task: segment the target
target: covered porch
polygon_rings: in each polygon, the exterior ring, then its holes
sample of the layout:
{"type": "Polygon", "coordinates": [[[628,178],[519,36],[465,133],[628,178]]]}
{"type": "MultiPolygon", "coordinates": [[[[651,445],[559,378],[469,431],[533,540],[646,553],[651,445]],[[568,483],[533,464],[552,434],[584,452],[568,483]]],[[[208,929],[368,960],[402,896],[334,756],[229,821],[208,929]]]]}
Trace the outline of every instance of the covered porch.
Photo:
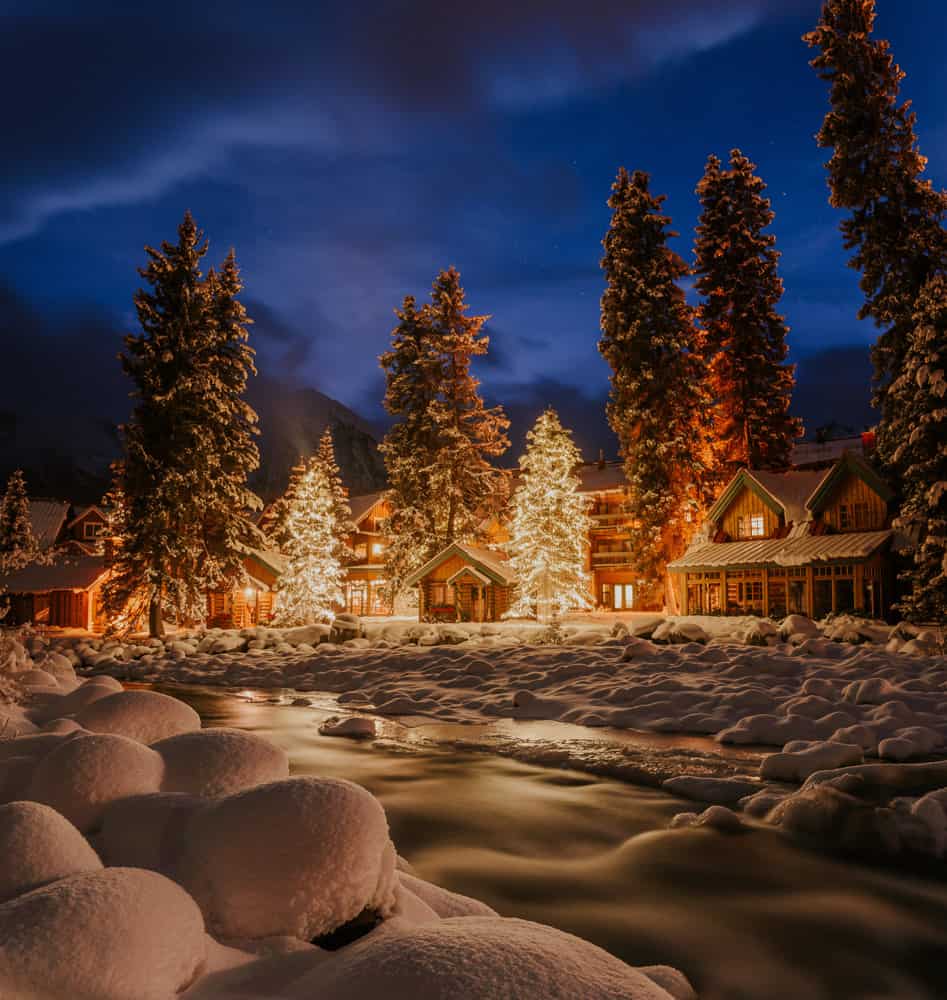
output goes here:
{"type": "Polygon", "coordinates": [[[497,622],[510,607],[513,578],[505,559],[499,552],[454,542],[408,578],[407,586],[418,586],[418,612],[420,621],[481,622],[497,622]]]}

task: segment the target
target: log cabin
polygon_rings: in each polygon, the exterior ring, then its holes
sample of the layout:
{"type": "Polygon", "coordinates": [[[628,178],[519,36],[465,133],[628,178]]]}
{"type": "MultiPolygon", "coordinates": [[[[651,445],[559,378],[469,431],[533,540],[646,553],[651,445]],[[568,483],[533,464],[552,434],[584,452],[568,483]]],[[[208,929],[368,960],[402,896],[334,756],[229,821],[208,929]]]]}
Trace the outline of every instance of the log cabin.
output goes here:
{"type": "Polygon", "coordinates": [[[269,625],[275,611],[277,582],[286,567],[285,557],[278,552],[267,550],[251,550],[243,559],[243,579],[229,589],[209,592],[207,596],[207,624],[212,627],[231,628],[244,628],[269,625]]]}
{"type": "Polygon", "coordinates": [[[418,587],[418,617],[424,621],[477,622],[494,622],[499,620],[510,607],[515,578],[505,556],[500,552],[464,543],[456,542],[450,544],[406,579],[406,587],[418,587]]]}
{"type": "Polygon", "coordinates": [[[827,469],[790,471],[781,473],[742,470],[731,480],[709,512],[701,532],[682,557],[667,567],[682,614],[752,614],[777,617],[796,612],[818,619],[831,612],[856,612],[878,618],[887,615],[895,596],[891,549],[892,491],[865,459],[849,451],[827,469]]]}
{"type": "Polygon", "coordinates": [[[351,497],[349,501],[354,529],[348,539],[349,561],[346,567],[345,592],[345,611],[359,616],[378,615],[388,615],[392,613],[385,589],[384,561],[388,540],[382,529],[391,512],[390,504],[382,492],[351,497]]]}

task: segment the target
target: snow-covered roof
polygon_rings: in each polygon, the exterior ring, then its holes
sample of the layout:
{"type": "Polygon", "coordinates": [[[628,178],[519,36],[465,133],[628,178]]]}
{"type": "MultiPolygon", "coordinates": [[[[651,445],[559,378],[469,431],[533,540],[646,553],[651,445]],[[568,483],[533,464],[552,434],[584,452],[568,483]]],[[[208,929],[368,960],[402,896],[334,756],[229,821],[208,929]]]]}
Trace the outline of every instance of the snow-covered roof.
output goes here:
{"type": "Polygon", "coordinates": [[[796,470],[779,473],[759,470],[746,470],[748,474],[779,503],[783,510],[787,522],[791,521],[798,523],[808,519],[806,503],[809,498],[827,476],[829,470],[806,471],[796,470]]]}
{"type": "Polygon", "coordinates": [[[452,556],[457,555],[466,560],[483,573],[493,582],[505,586],[512,586],[515,582],[515,576],[508,562],[503,554],[495,551],[466,543],[454,542],[447,546],[406,578],[405,586],[415,586],[439,565],[452,556]]]}
{"type": "Polygon", "coordinates": [[[256,559],[278,576],[282,575],[286,571],[287,563],[287,558],[277,550],[273,549],[266,550],[260,549],[252,549],[246,554],[256,559]]]}
{"type": "Polygon", "coordinates": [[[890,530],[883,531],[822,535],[807,534],[781,539],[760,539],[721,543],[705,542],[694,545],[681,557],[667,566],[672,570],[776,565],[786,567],[803,566],[817,562],[866,560],[893,536],[890,530]]]}
{"type": "Polygon", "coordinates": [[[100,555],[79,554],[74,549],[61,555],[49,565],[34,563],[12,573],[0,576],[0,589],[12,593],[41,593],[57,590],[88,590],[108,572],[104,556],[100,555]]]}
{"type": "Polygon", "coordinates": [[[865,447],[863,436],[860,435],[822,442],[800,442],[793,447],[791,459],[793,466],[800,467],[830,464],[838,460],[845,452],[852,451],[860,454],[864,453],[865,447]]]}
{"type": "Polygon", "coordinates": [[[41,551],[49,549],[57,540],[66,522],[71,505],[66,501],[42,499],[30,499],[30,517],[33,535],[41,551]]]}
{"type": "Polygon", "coordinates": [[[352,521],[357,525],[384,497],[384,492],[374,492],[372,493],[350,497],[349,504],[352,515],[352,521]]]}
{"type": "Polygon", "coordinates": [[[622,489],[626,486],[626,480],[623,464],[619,462],[597,463],[582,464],[577,468],[576,473],[580,481],[580,492],[586,492],[590,493],[612,491],[622,489]]]}

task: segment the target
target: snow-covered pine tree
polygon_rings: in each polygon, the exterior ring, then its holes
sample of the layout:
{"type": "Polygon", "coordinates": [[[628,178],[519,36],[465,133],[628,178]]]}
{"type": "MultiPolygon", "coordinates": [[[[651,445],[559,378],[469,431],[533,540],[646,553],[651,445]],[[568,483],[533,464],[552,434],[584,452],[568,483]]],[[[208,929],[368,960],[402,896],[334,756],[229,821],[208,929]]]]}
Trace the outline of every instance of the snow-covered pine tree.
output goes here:
{"type": "Polygon", "coordinates": [[[574,471],[581,459],[570,432],[563,427],[555,410],[549,407],[537,420],[527,435],[527,452],[518,460],[521,473],[511,503],[510,539],[506,547],[517,579],[516,598],[508,614],[512,617],[534,616],[545,602],[549,601],[552,611],[559,614],[590,607],[590,583],[585,567],[585,555],[591,524],[587,498],[579,492],[580,482],[574,471]]]}
{"type": "Polygon", "coordinates": [[[875,404],[879,406],[878,451],[890,478],[897,480],[899,473],[893,458],[900,442],[892,428],[898,424],[898,416],[889,400],[889,385],[900,375],[914,325],[914,315],[921,290],[933,274],[944,271],[947,260],[947,234],[944,227],[947,197],[923,177],[927,159],[920,153],[915,129],[916,117],[909,101],[900,101],[900,85],[905,75],[892,56],[887,40],[873,38],[876,0],[825,0],[819,24],[803,38],[818,53],[811,62],[820,77],[830,84],[830,109],[817,136],[819,146],[833,150],[827,166],[831,205],[850,212],[840,225],[846,249],[853,251],[849,266],[861,272],[860,285],[866,299],[859,316],[872,319],[882,331],[872,351],[876,377],[875,404]]]}
{"type": "Polygon", "coordinates": [[[178,228],[178,244],[162,243],[161,249],[146,248],[149,264],[139,272],[151,289],[136,292],[135,305],[142,333],[126,337],[121,367],[133,382],[136,402],[130,422],[122,428],[125,455],[117,467],[114,494],[121,502],[114,521],[120,538],[112,578],[105,587],[105,601],[112,615],[127,623],[147,610],[151,635],[162,633],[162,612],[172,613],[180,620],[199,620],[206,611],[206,593],[240,577],[246,549],[263,541],[247,516],[258,502],[246,485],[247,474],[258,465],[256,415],[242,398],[248,377],[256,372],[245,326],[250,322],[237,296],[242,286],[232,250],[220,271],[203,275],[199,267],[208,247],[189,212],[178,228]]]}
{"type": "Polygon", "coordinates": [[[696,231],[694,272],[702,299],[697,314],[703,330],[702,349],[709,371],[712,398],[714,475],[720,485],[743,467],[781,471],[789,467],[793,443],[802,433],[801,421],[789,415],[794,381],[794,366],[786,363],[788,326],[776,309],[784,291],[777,269],[780,254],[775,248],[775,236],[764,232],[775,217],[763,183],[750,160],[735,148],[730,155],[729,169],[723,169],[717,156],[710,156],[697,192],[703,210],[696,231]]]}
{"type": "Polygon", "coordinates": [[[289,537],[285,550],[288,557],[288,566],[278,582],[278,599],[274,623],[281,626],[307,625],[331,620],[333,609],[345,601],[342,585],[344,574],[339,551],[336,503],[331,482],[318,455],[309,460],[290,504],[287,526],[289,537]]]}
{"type": "Polygon", "coordinates": [[[344,566],[349,560],[348,538],[354,530],[351,507],[349,503],[347,492],[342,481],[340,469],[336,460],[331,427],[327,426],[321,436],[317,452],[315,457],[326,477],[332,497],[332,520],[336,543],[336,553],[340,562],[344,566]]]}
{"type": "Polygon", "coordinates": [[[386,496],[392,510],[385,529],[390,540],[385,555],[385,571],[389,602],[403,592],[405,578],[431,555],[436,544],[436,528],[443,499],[430,489],[426,471],[434,462],[437,449],[437,432],[430,408],[439,390],[439,362],[431,349],[424,310],[418,310],[414,296],[408,295],[397,312],[398,324],[392,332],[391,349],[379,358],[386,377],[385,409],[398,419],[379,446],[385,463],[389,487],[386,496]]]}
{"type": "Polygon", "coordinates": [[[509,443],[505,433],[509,423],[500,407],[486,408],[479,392],[479,383],[471,371],[471,358],[487,353],[489,338],[480,332],[487,317],[469,317],[457,269],[441,271],[432,287],[432,301],[419,310],[413,297],[406,297],[392,339],[392,349],[379,359],[386,374],[386,410],[401,418],[381,443],[390,486],[388,497],[393,510],[387,528],[391,540],[385,557],[390,599],[402,592],[406,576],[451,541],[475,538],[478,527],[503,495],[499,474],[488,459],[503,453],[509,443]]]}
{"type": "Polygon", "coordinates": [[[268,508],[260,522],[260,526],[266,537],[278,550],[284,551],[289,538],[289,534],[287,525],[290,505],[306,468],[306,462],[301,458],[291,469],[287,487],[284,493],[268,508]]]}
{"type": "Polygon", "coordinates": [[[665,592],[666,564],[684,550],[706,495],[706,371],[696,348],[697,336],[693,313],[678,282],[689,272],[682,258],[668,247],[670,218],[660,212],[665,198],[649,193],[649,175],[638,170],[631,176],[621,167],[608,203],[614,214],[604,241],[606,288],[601,304],[601,338],[598,348],[613,370],[607,416],[620,444],[628,487],[628,509],[639,525],[630,540],[631,553],[642,581],[639,590],[646,602],[659,601],[665,592]]]}
{"type": "Polygon", "coordinates": [[[35,559],[38,553],[38,543],[33,533],[30,506],[23,470],[16,470],[9,476],[4,494],[0,503],[0,572],[9,572],[24,567],[35,559]]]}
{"type": "Polygon", "coordinates": [[[480,382],[471,371],[471,359],[487,354],[490,338],[481,331],[489,316],[469,316],[459,272],[453,267],[439,273],[432,287],[431,305],[425,312],[431,347],[440,362],[439,392],[431,407],[437,429],[437,449],[428,473],[428,482],[446,504],[445,520],[437,525],[437,548],[455,541],[475,538],[480,524],[495,508],[502,491],[497,487],[501,475],[489,460],[501,455],[510,446],[506,433],[509,423],[501,406],[486,407],[479,391],[480,382]]]}
{"type": "Polygon", "coordinates": [[[910,566],[901,576],[907,590],[899,608],[908,618],[918,621],[947,621],[947,275],[936,275],[922,290],[915,316],[915,327],[904,359],[902,372],[890,387],[893,419],[890,426],[892,437],[899,442],[893,458],[903,472],[902,485],[904,498],[898,522],[915,541],[910,566]]]}

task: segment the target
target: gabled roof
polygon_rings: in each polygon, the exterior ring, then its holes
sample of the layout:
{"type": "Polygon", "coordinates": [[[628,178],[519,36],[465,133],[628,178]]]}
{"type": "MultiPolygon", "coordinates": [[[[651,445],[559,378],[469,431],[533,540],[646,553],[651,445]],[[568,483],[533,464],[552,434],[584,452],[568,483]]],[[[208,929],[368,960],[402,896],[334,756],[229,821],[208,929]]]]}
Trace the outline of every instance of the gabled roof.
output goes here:
{"type": "Polygon", "coordinates": [[[849,451],[832,467],[807,499],[807,506],[814,514],[824,508],[830,499],[835,488],[847,475],[853,475],[860,479],[887,504],[893,499],[894,493],[879,475],[865,460],[855,453],[849,451]]]}
{"type": "Polygon", "coordinates": [[[668,565],[669,570],[733,568],[773,566],[797,567],[820,562],[864,561],[892,538],[892,530],[881,531],[830,535],[805,535],[780,539],[749,540],[725,543],[704,542],[693,546],[681,557],[668,565]]]}
{"type": "Polygon", "coordinates": [[[75,508],[74,517],[67,523],[66,528],[71,528],[91,513],[96,512],[106,523],[109,519],[109,515],[104,509],[96,505],[90,505],[90,506],[75,508]]]}
{"type": "Polygon", "coordinates": [[[455,542],[449,545],[404,580],[406,586],[415,586],[426,576],[450,557],[459,556],[487,577],[491,582],[504,586],[512,586],[515,582],[515,577],[509,564],[501,553],[465,543],[455,542]]]}
{"type": "Polygon", "coordinates": [[[60,534],[67,519],[72,504],[66,501],[41,499],[30,499],[30,516],[33,535],[40,550],[45,551],[53,546],[60,534]]]}
{"type": "Polygon", "coordinates": [[[352,521],[356,526],[383,500],[385,496],[384,492],[376,492],[348,498],[349,504],[352,515],[352,521]]]}
{"type": "Polygon", "coordinates": [[[791,521],[798,524],[808,519],[806,504],[807,499],[827,475],[827,470],[774,472],[757,470],[741,469],[732,479],[708,513],[708,521],[719,521],[730,505],[744,488],[749,489],[777,514],[783,515],[787,523],[791,521]]]}
{"type": "Polygon", "coordinates": [[[248,557],[254,558],[277,576],[281,576],[286,571],[287,563],[287,559],[283,554],[276,550],[251,549],[246,553],[248,557]]]}
{"type": "Polygon", "coordinates": [[[55,590],[88,590],[109,572],[103,555],[80,554],[74,549],[60,555],[49,565],[34,563],[14,572],[0,577],[0,588],[10,593],[43,593],[55,590]]]}

